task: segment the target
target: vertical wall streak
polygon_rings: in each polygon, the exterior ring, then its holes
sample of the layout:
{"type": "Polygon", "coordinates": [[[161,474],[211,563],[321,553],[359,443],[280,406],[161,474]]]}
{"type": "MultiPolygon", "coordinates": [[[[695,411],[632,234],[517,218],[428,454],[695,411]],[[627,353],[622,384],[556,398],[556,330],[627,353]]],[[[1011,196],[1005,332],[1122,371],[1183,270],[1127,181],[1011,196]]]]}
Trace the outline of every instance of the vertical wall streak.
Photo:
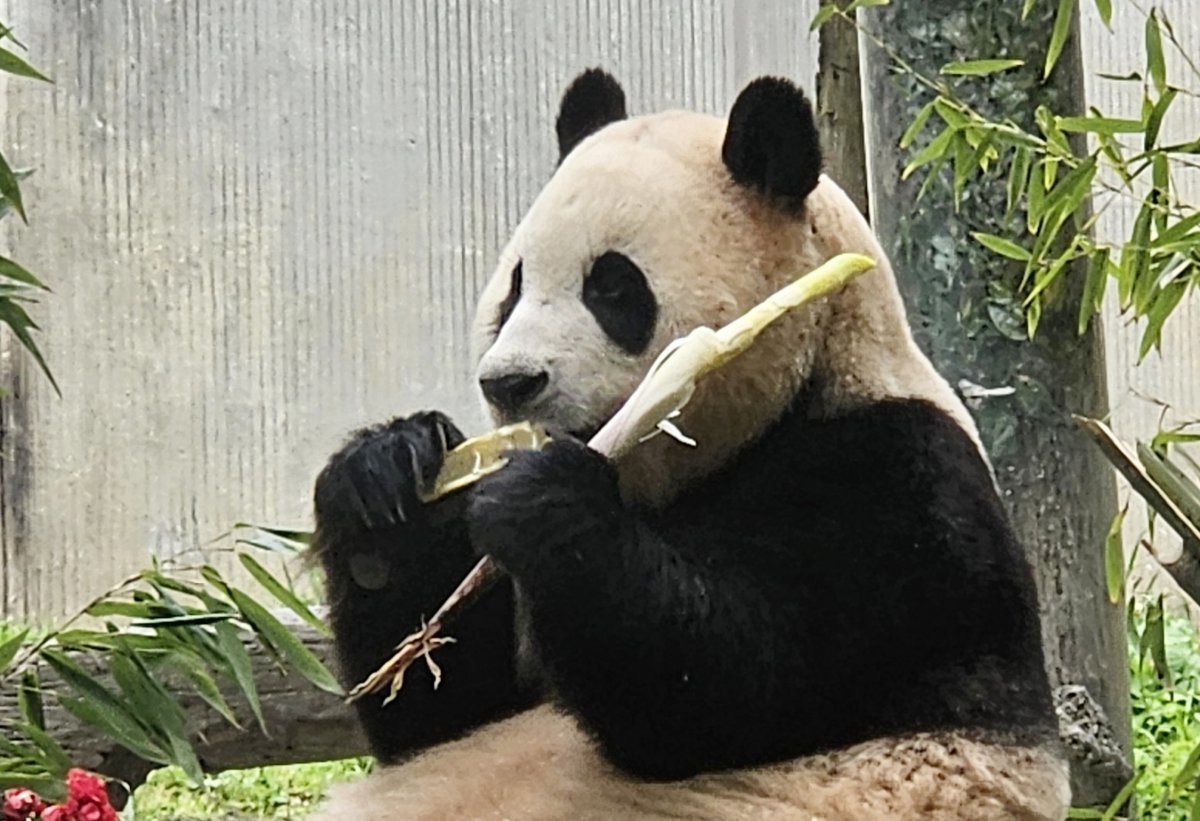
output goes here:
{"type": "Polygon", "coordinates": [[[812,88],[815,47],[806,31],[816,0],[754,4],[701,0],[665,5],[616,0],[550,2],[333,0],[322,4],[251,3],[234,0],[0,0],[3,10],[56,83],[4,82],[4,148],[18,165],[39,169],[26,185],[33,226],[9,229],[9,251],[56,289],[37,309],[47,354],[65,393],[60,401],[24,355],[6,351],[8,397],[0,398],[0,500],[4,566],[0,613],[17,617],[60,614],[149,560],[192,552],[240,520],[307,526],[313,476],[352,427],[425,407],[445,408],[470,432],[482,429],[464,340],[472,305],[509,234],[555,167],[553,121],[562,87],[584,66],[604,65],[625,82],[632,114],[672,105],[722,113],[755,70],[790,75],[812,88]]]}

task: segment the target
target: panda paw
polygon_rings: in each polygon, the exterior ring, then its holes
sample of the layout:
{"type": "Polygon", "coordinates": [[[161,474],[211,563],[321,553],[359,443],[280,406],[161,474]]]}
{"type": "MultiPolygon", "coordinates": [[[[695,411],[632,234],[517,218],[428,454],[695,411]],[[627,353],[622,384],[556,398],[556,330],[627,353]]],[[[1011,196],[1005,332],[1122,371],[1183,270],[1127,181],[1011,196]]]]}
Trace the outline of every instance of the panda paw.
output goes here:
{"type": "Polygon", "coordinates": [[[317,479],[314,500],[318,528],[366,532],[414,522],[425,514],[417,492],[434,480],[447,452],[463,441],[463,433],[441,412],[422,412],[361,430],[332,458],[317,479]]]}
{"type": "Polygon", "coordinates": [[[574,438],[555,436],[543,451],[517,451],[509,454],[509,465],[477,483],[467,513],[469,535],[477,553],[491,555],[505,571],[518,579],[545,568],[547,561],[561,560],[581,562],[590,544],[606,540],[608,529],[619,527],[622,508],[616,470],[610,461],[574,438]]]}

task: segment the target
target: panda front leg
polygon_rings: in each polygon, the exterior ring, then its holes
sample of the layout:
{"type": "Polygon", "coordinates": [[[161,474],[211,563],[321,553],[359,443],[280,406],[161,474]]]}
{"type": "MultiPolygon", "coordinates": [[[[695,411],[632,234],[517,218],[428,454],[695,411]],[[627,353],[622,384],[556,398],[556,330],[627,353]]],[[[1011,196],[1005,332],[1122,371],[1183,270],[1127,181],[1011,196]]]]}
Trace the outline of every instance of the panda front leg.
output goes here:
{"type": "MultiPolygon", "coordinates": [[[[313,548],[323,567],[340,674],[345,687],[361,682],[390,656],[401,639],[427,618],[470,569],[475,561],[462,517],[465,499],[453,498],[425,506],[418,500],[418,488],[435,478],[447,450],[462,442],[462,433],[441,413],[422,413],[358,431],[331,459],[317,479],[314,496],[316,525],[313,548]]],[[[516,680],[514,665],[513,596],[510,583],[495,588],[454,626],[458,644],[444,648],[438,656],[447,676],[435,693],[424,665],[410,671],[403,701],[383,707],[381,695],[366,696],[355,703],[374,756],[388,763],[529,705],[516,680]]]]}
{"type": "Polygon", "coordinates": [[[514,453],[507,468],[478,483],[467,516],[476,549],[491,554],[515,581],[535,657],[553,698],[579,720],[612,764],[639,778],[670,780],[773,760],[795,743],[796,693],[782,682],[807,680],[805,636],[799,631],[791,569],[752,559],[746,523],[731,521],[728,509],[699,513],[688,525],[662,529],[657,517],[647,518],[621,501],[615,468],[602,456],[573,440],[558,440],[539,453],[514,453]]]}

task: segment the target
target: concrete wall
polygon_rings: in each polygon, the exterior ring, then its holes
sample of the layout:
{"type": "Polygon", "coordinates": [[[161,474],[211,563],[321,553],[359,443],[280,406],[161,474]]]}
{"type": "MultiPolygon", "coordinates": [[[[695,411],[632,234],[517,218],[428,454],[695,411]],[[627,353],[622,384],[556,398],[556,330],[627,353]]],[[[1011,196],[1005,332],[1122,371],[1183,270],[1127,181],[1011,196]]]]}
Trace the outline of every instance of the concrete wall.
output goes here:
{"type": "Polygon", "coordinates": [[[178,556],[218,536],[239,520],[307,525],[312,480],[326,457],[352,427],[430,405],[450,410],[467,428],[480,429],[462,346],[471,305],[500,248],[554,166],[553,118],[563,85],[583,67],[602,64],[622,77],[634,112],[674,105],[724,113],[742,84],[763,71],[811,79],[816,55],[807,33],[813,2],[535,0],[338,0],[319,4],[232,0],[7,0],[0,8],[56,85],[9,81],[1,94],[4,150],[17,164],[38,168],[26,186],[33,227],[9,230],[10,251],[56,290],[37,310],[46,352],[64,391],[60,400],[23,355],[4,359],[2,413],[0,614],[21,617],[62,613],[156,556],[178,556]]]}
{"type": "MultiPolygon", "coordinates": [[[[18,617],[61,614],[155,556],[177,556],[200,547],[239,520],[307,525],[312,479],[327,455],[354,426],[423,407],[446,408],[474,431],[482,424],[470,392],[462,345],[471,305],[503,242],[554,166],[552,122],[561,88],[581,67],[603,64],[623,79],[634,112],[679,105],[721,114],[744,83],[761,72],[781,73],[813,86],[816,47],[807,29],[816,1],[458,0],[343,0],[313,4],[204,0],[6,0],[0,8],[56,85],[6,81],[0,94],[3,146],[16,164],[38,169],[26,186],[33,226],[8,228],[8,250],[56,288],[34,314],[44,327],[43,345],[65,394],[60,400],[22,354],[4,353],[0,382],[13,392],[0,400],[0,613],[18,617]]],[[[1134,367],[1137,333],[1109,315],[1109,366],[1115,425],[1128,436],[1150,432],[1159,410],[1131,393],[1142,390],[1200,414],[1200,307],[1193,303],[1168,324],[1163,356],[1134,367]]],[[[1130,4],[1116,3],[1116,35],[1103,29],[1084,0],[1088,69],[1121,72],[1138,68],[1142,23],[1130,4]]],[[[1138,88],[1096,79],[1088,93],[1105,110],[1137,115],[1138,88]]],[[[1186,0],[1165,0],[1184,45],[1200,54],[1200,30],[1186,0]]],[[[1200,106],[1181,97],[1167,129],[1188,139],[1200,132],[1200,106]]],[[[1101,229],[1119,238],[1130,216],[1120,205],[1107,215],[1101,229]]],[[[1173,78],[1200,86],[1177,55],[1168,57],[1173,78]]]]}

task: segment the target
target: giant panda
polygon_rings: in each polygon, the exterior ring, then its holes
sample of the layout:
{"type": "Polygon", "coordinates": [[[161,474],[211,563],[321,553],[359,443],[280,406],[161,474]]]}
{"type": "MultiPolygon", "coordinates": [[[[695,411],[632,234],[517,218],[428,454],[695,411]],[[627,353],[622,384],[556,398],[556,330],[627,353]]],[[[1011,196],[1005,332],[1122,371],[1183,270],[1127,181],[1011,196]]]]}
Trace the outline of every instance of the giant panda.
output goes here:
{"type": "Polygon", "coordinates": [[[433,819],[1062,819],[1070,794],[1043,658],[1033,576],[1005,514],[971,417],[912,340],[893,273],[862,215],[822,169],[811,104],[790,81],[765,76],[744,87],[726,119],[678,110],[630,118],[619,82],[596,68],[578,76],[563,95],[556,125],[560,161],[509,242],[477,305],[474,368],[484,402],[496,424],[535,419],[553,432],[546,451],[512,453],[510,465],[458,495],[424,506],[418,496],[463,434],[442,412],[421,412],[359,431],[330,460],[315,483],[315,551],[324,567],[338,655],[346,684],[362,680],[391,654],[400,638],[431,613],[483,553],[494,556],[509,580],[454,625],[455,644],[438,651],[444,678],[436,691],[427,670],[414,667],[397,701],[362,700],[357,712],[381,767],[367,779],[341,787],[318,813],[320,818],[433,819]],[[777,321],[742,358],[706,378],[677,421],[695,447],[659,435],[614,464],[583,444],[628,397],[664,345],[698,325],[720,326],[834,254],[867,253],[879,266],[843,290],[777,321]]]}

